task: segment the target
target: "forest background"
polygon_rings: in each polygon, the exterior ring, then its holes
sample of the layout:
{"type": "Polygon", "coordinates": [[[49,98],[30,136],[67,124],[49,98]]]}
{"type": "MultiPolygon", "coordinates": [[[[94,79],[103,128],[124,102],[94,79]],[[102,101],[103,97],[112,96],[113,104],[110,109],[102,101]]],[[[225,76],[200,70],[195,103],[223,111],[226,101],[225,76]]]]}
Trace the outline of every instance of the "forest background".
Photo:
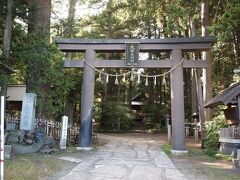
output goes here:
{"type": "MultiPolygon", "coordinates": [[[[212,75],[211,85],[207,91],[215,94],[233,82],[233,69],[240,66],[240,0],[234,0],[158,0],[72,0],[0,0],[0,63],[17,70],[13,75],[0,75],[1,94],[5,96],[7,84],[26,84],[28,92],[37,93],[38,97],[37,115],[59,120],[61,115],[67,115],[72,122],[79,122],[81,105],[81,92],[83,71],[79,69],[63,69],[63,59],[83,59],[84,55],[80,53],[61,53],[54,42],[55,37],[105,39],[127,38],[146,39],[169,38],[203,36],[215,36],[217,40],[212,49],[210,70],[212,75]]],[[[109,83],[98,81],[95,86],[95,118],[100,120],[105,112],[105,118],[109,116],[117,123],[120,117],[126,121],[123,126],[129,127],[128,119],[133,117],[131,113],[124,104],[130,104],[132,98],[141,93],[146,96],[144,112],[148,115],[148,119],[150,126],[158,124],[160,119],[170,113],[170,86],[169,77],[166,75],[166,85],[161,78],[157,78],[156,86],[153,79],[149,79],[149,85],[145,87],[145,82],[143,78],[139,84],[136,80],[132,82],[128,76],[126,82],[120,80],[117,86],[114,78],[110,78],[109,83]],[[114,109],[108,107],[116,107],[114,109]]],[[[197,111],[197,97],[193,93],[194,83],[191,69],[184,69],[185,110],[186,114],[186,119],[190,120],[193,113],[197,111]]],[[[124,53],[97,53],[98,59],[124,59],[124,53]]],[[[144,54],[151,60],[159,60],[169,56],[166,52],[144,54]]],[[[163,69],[144,69],[144,74],[155,75],[168,71],[163,69]]],[[[114,74],[126,71],[128,69],[104,69],[105,72],[114,74]]],[[[197,56],[201,57],[201,54],[190,54],[185,55],[192,57],[197,56]]],[[[98,74],[95,80],[99,80],[98,74]]]]}

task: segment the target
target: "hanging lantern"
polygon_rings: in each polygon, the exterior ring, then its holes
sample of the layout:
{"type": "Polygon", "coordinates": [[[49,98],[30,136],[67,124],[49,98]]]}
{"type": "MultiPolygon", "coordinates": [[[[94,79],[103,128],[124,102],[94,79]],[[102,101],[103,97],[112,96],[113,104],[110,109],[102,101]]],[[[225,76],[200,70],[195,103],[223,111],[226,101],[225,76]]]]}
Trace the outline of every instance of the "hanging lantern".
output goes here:
{"type": "Polygon", "coordinates": [[[119,83],[118,78],[118,74],[116,74],[115,85],[118,85],[119,83]]]}
{"type": "Polygon", "coordinates": [[[146,77],[145,86],[148,86],[149,85],[148,81],[148,77],[146,77]]]}
{"type": "Polygon", "coordinates": [[[155,87],[157,83],[157,78],[158,77],[154,76],[154,83],[155,87]]]}
{"type": "Polygon", "coordinates": [[[166,85],[167,84],[165,74],[163,76],[162,85],[166,85]]]}
{"type": "Polygon", "coordinates": [[[122,80],[123,83],[127,82],[126,81],[126,76],[125,78],[126,75],[124,73],[122,80]]]}
{"type": "Polygon", "coordinates": [[[137,83],[140,84],[140,74],[138,74],[138,76],[137,83]]]}
{"type": "Polygon", "coordinates": [[[109,75],[107,75],[106,79],[106,83],[110,82],[109,81],[109,75]]]}

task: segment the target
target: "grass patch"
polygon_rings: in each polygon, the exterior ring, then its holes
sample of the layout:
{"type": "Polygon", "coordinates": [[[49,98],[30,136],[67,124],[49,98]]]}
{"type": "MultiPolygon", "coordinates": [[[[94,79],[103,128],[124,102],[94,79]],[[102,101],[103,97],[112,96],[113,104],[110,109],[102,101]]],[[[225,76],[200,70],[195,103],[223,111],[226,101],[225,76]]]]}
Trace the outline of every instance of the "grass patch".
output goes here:
{"type": "Polygon", "coordinates": [[[61,160],[54,159],[50,157],[47,157],[41,154],[29,154],[27,155],[19,155],[15,156],[12,160],[6,160],[5,163],[5,179],[8,180],[13,180],[11,179],[18,180],[30,180],[28,179],[35,180],[42,179],[53,175],[62,169],[64,165],[61,160]]]}
{"type": "Polygon", "coordinates": [[[204,150],[200,149],[200,147],[192,146],[187,146],[188,153],[180,156],[178,155],[171,154],[171,145],[167,144],[164,144],[161,148],[164,152],[170,156],[172,160],[176,163],[177,167],[181,170],[181,169],[185,172],[187,172],[186,177],[190,174],[191,174],[190,179],[194,176],[198,177],[198,173],[203,175],[202,179],[206,178],[216,180],[214,179],[223,180],[236,179],[240,179],[240,173],[236,171],[233,170],[231,166],[232,162],[231,161],[233,157],[231,156],[222,154],[215,150],[208,150],[204,149],[204,150]]]}
{"type": "Polygon", "coordinates": [[[197,156],[201,158],[209,161],[218,160],[232,160],[232,156],[228,155],[226,155],[222,154],[215,150],[211,150],[203,149],[205,150],[197,149],[190,149],[188,155],[191,156],[197,156]]]}
{"type": "Polygon", "coordinates": [[[218,159],[231,161],[233,158],[233,156],[229,155],[225,155],[220,153],[216,153],[218,154],[215,154],[215,157],[218,159]]]}
{"type": "Polygon", "coordinates": [[[167,154],[168,155],[172,154],[171,153],[171,149],[173,147],[169,144],[164,144],[161,148],[161,150],[167,154]]]}
{"type": "Polygon", "coordinates": [[[218,152],[213,150],[209,150],[195,149],[189,149],[188,152],[187,156],[191,158],[195,158],[196,156],[199,160],[201,159],[203,161],[207,161],[211,162],[218,159],[216,156],[216,155],[218,152]]]}
{"type": "MultiPolygon", "coordinates": [[[[188,152],[187,154],[183,154],[180,156],[191,157],[198,157],[200,159],[209,161],[218,160],[232,160],[232,156],[228,155],[226,155],[222,154],[215,150],[211,150],[203,149],[205,150],[193,148],[188,148],[188,152]]],[[[169,144],[165,144],[160,148],[168,155],[172,155],[171,153],[171,149],[173,147],[169,144]]]]}
{"type": "Polygon", "coordinates": [[[72,145],[67,146],[67,147],[66,151],[70,153],[74,153],[78,152],[76,146],[71,144],[72,145]]]}

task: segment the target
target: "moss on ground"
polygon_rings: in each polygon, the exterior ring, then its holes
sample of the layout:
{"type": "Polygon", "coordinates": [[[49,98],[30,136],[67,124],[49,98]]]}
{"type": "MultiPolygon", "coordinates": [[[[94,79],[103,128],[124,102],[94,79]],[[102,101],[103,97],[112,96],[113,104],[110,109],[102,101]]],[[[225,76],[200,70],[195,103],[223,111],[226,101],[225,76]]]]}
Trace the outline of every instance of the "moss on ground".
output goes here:
{"type": "Polygon", "coordinates": [[[8,180],[30,180],[28,179],[34,180],[43,179],[49,176],[53,176],[56,172],[61,171],[64,165],[64,163],[62,163],[62,160],[55,159],[45,155],[39,154],[29,154],[27,155],[18,155],[13,158],[13,159],[5,161],[5,179],[8,180]]]}

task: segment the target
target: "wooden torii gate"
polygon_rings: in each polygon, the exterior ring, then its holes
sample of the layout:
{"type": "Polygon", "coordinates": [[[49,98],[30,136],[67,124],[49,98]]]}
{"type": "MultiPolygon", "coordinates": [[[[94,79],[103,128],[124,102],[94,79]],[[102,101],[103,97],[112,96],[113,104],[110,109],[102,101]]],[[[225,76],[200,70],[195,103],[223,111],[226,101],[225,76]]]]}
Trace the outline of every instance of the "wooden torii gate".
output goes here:
{"type": "Polygon", "coordinates": [[[194,37],[192,38],[182,38],[160,39],[81,39],[73,39],[59,38],[55,41],[58,45],[61,51],[66,52],[85,52],[85,60],[65,60],[64,67],[71,68],[84,68],[81,110],[81,124],[79,142],[79,149],[89,149],[92,145],[92,120],[94,96],[95,71],[94,68],[174,68],[174,70],[170,72],[171,98],[171,109],[172,131],[172,150],[176,152],[181,152],[186,151],[185,140],[185,123],[184,100],[183,68],[208,68],[209,64],[209,60],[206,59],[202,60],[183,60],[181,65],[177,66],[182,60],[182,52],[199,51],[209,51],[212,45],[215,41],[215,37],[194,37]],[[139,51],[143,52],[160,51],[165,51],[170,52],[170,59],[150,61],[151,60],[140,61],[136,64],[129,65],[123,60],[96,60],[96,52],[124,52],[126,48],[126,43],[139,43],[139,51]]]}

